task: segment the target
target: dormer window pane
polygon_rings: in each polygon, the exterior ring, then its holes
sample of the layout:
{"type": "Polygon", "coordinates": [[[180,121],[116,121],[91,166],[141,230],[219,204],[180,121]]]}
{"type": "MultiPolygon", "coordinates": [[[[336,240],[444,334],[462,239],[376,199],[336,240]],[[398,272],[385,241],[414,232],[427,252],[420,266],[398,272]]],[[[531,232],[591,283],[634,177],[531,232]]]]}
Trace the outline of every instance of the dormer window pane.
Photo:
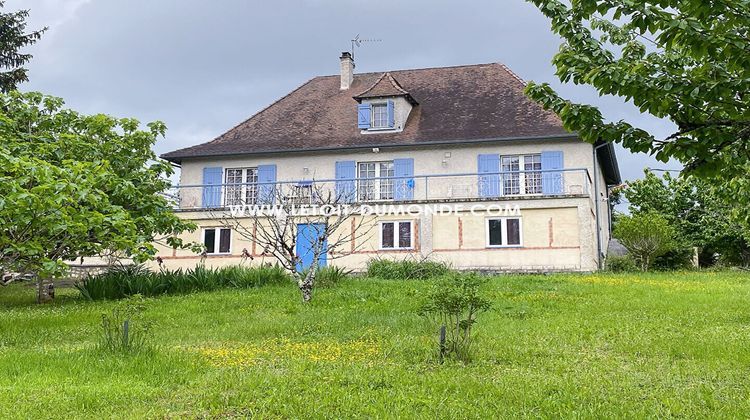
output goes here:
{"type": "Polygon", "coordinates": [[[372,128],[389,128],[387,104],[383,103],[384,104],[372,104],[372,128]]]}

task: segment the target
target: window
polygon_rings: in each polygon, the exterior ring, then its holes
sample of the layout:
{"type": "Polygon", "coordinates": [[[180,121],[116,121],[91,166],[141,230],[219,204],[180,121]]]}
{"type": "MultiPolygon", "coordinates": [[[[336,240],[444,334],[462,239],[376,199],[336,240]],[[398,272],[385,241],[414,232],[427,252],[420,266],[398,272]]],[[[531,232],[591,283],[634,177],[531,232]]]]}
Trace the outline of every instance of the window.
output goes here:
{"type": "Polygon", "coordinates": [[[533,155],[527,155],[523,156],[524,164],[525,192],[527,194],[542,194],[542,181],[541,166],[541,154],[535,154],[533,155]]]}
{"type": "Polygon", "coordinates": [[[389,124],[388,117],[388,111],[387,104],[383,103],[379,103],[375,104],[372,104],[371,110],[372,114],[371,123],[371,128],[391,128],[389,124]]]}
{"type": "Polygon", "coordinates": [[[227,228],[205,228],[203,231],[203,242],[207,254],[229,254],[231,251],[231,229],[227,228]]]}
{"type": "Polygon", "coordinates": [[[521,246],[522,242],[521,223],[521,218],[495,218],[487,220],[487,247],[498,247],[521,246]]]}
{"type": "Polygon", "coordinates": [[[380,227],[380,249],[412,249],[412,221],[399,221],[397,222],[381,222],[380,227]]]}
{"type": "Polygon", "coordinates": [[[394,197],[394,179],[386,179],[394,176],[394,165],[393,161],[388,161],[384,162],[360,162],[358,165],[358,197],[360,201],[392,200],[394,197]]]}
{"type": "Polygon", "coordinates": [[[224,201],[225,205],[253,205],[257,203],[258,189],[257,183],[258,181],[258,173],[257,168],[231,168],[225,170],[225,184],[227,184],[225,188],[224,201]]]}
{"type": "Polygon", "coordinates": [[[286,197],[289,203],[300,205],[306,205],[313,204],[313,186],[311,181],[303,181],[295,185],[291,186],[289,195],[286,197]]]}
{"type": "Polygon", "coordinates": [[[519,161],[519,156],[501,156],[501,168],[503,183],[503,195],[515,195],[520,194],[520,184],[519,161]]]}
{"type": "Polygon", "coordinates": [[[541,170],[541,154],[533,154],[531,155],[514,155],[501,157],[501,165],[503,192],[504,195],[534,194],[542,194],[541,172],[536,172],[541,170]],[[523,172],[519,169],[523,167],[523,172]]]}

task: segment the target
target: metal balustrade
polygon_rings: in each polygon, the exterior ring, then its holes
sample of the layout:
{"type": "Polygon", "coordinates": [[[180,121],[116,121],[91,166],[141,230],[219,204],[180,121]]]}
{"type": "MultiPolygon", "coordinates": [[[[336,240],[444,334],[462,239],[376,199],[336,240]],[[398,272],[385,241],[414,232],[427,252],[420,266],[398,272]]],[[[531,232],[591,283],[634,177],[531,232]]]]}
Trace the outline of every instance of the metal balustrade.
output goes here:
{"type": "Polygon", "coordinates": [[[578,196],[591,197],[592,181],[587,169],[557,169],[525,171],[421,175],[406,177],[394,177],[290,181],[200,185],[184,185],[172,187],[166,194],[176,209],[189,210],[216,209],[247,205],[292,204],[298,205],[358,203],[419,202],[450,202],[492,200],[506,200],[520,198],[557,198],[563,196],[578,196]]]}

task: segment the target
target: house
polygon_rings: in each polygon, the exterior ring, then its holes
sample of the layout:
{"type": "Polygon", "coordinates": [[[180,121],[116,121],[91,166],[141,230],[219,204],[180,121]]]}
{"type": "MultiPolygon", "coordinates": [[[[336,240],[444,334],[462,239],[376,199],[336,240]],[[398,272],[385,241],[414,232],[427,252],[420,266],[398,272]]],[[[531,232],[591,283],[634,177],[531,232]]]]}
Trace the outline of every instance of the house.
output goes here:
{"type": "Polygon", "coordinates": [[[301,197],[312,183],[346,181],[355,201],[386,205],[405,204],[422,212],[376,215],[377,228],[357,246],[357,251],[332,263],[360,271],[372,257],[399,258],[428,258],[447,262],[456,268],[507,271],[593,271],[600,267],[610,236],[610,210],[607,186],[621,183],[615,152],[611,144],[588,144],[563,128],[560,119],[523,95],[524,81],[499,63],[356,74],[350,53],[340,55],[340,75],[315,77],[210,142],[166,153],[161,157],[181,166],[178,206],[180,216],[195,221],[200,228],[183,239],[204,242],[207,254],[200,256],[183,250],[160,249],[161,260],[170,267],[195,265],[202,257],[207,265],[232,265],[251,254],[255,262],[264,260],[264,250],[219,222],[217,214],[233,204],[260,202],[264,191],[276,184],[295,184],[301,197]],[[434,212],[436,204],[450,211],[434,212]]]}

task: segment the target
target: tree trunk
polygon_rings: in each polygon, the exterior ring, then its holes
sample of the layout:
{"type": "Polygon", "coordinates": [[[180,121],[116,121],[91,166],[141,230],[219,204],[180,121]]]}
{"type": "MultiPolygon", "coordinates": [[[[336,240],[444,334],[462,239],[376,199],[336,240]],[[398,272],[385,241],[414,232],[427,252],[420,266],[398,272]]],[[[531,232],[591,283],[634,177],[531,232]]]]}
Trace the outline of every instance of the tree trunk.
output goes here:
{"type": "Polygon", "coordinates": [[[308,275],[302,282],[299,288],[302,294],[303,303],[308,303],[312,299],[313,283],[309,279],[308,275]]]}
{"type": "Polygon", "coordinates": [[[43,303],[43,291],[44,279],[40,276],[38,277],[37,294],[37,303],[39,304],[43,303]]]}

